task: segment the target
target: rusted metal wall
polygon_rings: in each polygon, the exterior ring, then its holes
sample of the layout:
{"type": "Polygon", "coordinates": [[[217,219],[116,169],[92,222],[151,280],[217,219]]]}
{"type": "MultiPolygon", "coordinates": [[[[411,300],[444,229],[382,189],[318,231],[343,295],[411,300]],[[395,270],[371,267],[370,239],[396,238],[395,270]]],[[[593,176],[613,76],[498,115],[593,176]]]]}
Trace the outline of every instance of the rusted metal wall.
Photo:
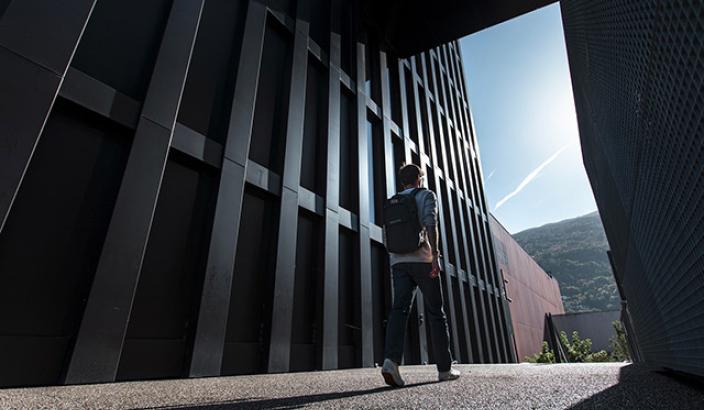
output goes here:
{"type": "Polygon", "coordinates": [[[512,237],[506,229],[491,215],[490,222],[496,250],[497,263],[506,284],[506,289],[514,332],[515,343],[518,360],[524,360],[526,356],[534,354],[540,350],[542,341],[545,340],[545,317],[546,313],[559,314],[564,313],[564,308],[558,283],[556,279],[546,273],[526,252],[512,237]]]}

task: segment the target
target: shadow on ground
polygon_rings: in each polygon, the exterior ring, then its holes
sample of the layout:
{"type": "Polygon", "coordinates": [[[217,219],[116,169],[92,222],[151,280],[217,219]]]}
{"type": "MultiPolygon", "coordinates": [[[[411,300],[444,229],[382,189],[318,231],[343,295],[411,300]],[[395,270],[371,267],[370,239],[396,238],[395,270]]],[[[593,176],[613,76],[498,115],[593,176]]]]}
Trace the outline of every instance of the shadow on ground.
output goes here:
{"type": "MultiPolygon", "coordinates": [[[[369,389],[357,390],[342,392],[319,394],[271,399],[242,399],[224,402],[214,403],[195,406],[173,407],[165,407],[169,409],[186,409],[209,410],[260,409],[295,409],[303,407],[309,404],[317,403],[332,400],[368,395],[388,391],[393,388],[386,386],[369,389]]],[[[408,384],[403,389],[438,383],[437,381],[408,384]]]]}
{"type": "Polygon", "coordinates": [[[656,371],[651,369],[645,370],[637,365],[631,364],[620,369],[619,383],[577,403],[569,409],[574,410],[613,409],[668,409],[704,409],[704,388],[700,381],[676,376],[671,373],[656,371]]]}

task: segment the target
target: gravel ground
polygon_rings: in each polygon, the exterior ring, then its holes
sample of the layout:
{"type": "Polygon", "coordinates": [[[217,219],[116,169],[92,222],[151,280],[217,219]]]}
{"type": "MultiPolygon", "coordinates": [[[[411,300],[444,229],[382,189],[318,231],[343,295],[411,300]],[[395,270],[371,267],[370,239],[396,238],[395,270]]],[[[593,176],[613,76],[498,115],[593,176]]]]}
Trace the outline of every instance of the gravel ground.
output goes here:
{"type": "Polygon", "coordinates": [[[11,389],[0,390],[0,409],[114,409],[137,408],[197,408],[202,410],[271,408],[280,409],[307,408],[366,408],[537,409],[704,409],[704,391],[699,384],[679,381],[640,365],[612,364],[574,364],[540,365],[519,364],[515,365],[458,365],[464,376],[457,381],[436,383],[437,374],[433,366],[411,366],[401,368],[408,386],[399,390],[384,386],[378,369],[360,369],[320,372],[118,383],[94,385],[11,389]]]}

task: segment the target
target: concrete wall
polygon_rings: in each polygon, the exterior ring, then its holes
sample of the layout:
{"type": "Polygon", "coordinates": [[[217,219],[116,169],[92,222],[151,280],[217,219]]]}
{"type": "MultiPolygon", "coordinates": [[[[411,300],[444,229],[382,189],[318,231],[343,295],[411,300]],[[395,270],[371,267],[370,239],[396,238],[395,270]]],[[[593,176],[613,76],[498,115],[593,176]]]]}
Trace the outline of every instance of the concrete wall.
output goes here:
{"type": "Polygon", "coordinates": [[[557,332],[565,331],[570,338],[573,331],[577,331],[581,339],[588,338],[592,340],[592,351],[606,350],[611,351],[610,340],[614,335],[613,321],[620,320],[620,310],[613,310],[615,311],[573,313],[551,316],[557,332]]]}
{"type": "Polygon", "coordinates": [[[492,214],[490,222],[495,243],[497,263],[506,283],[506,289],[512,321],[518,360],[523,360],[527,356],[538,352],[545,337],[545,317],[547,313],[558,314],[565,313],[557,280],[546,273],[520,246],[492,214]]]}

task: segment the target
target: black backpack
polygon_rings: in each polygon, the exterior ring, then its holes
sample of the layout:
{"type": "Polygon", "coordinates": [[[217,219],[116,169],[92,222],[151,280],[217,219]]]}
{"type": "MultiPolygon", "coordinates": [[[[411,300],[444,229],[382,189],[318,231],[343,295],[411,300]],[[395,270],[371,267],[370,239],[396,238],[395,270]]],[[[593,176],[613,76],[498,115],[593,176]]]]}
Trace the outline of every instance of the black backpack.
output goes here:
{"type": "Polygon", "coordinates": [[[418,209],[415,198],[416,194],[422,189],[416,188],[409,194],[398,193],[392,197],[386,200],[384,207],[384,224],[386,235],[386,247],[389,252],[402,254],[414,252],[422,246],[423,241],[422,232],[423,228],[419,220],[418,209]]]}

